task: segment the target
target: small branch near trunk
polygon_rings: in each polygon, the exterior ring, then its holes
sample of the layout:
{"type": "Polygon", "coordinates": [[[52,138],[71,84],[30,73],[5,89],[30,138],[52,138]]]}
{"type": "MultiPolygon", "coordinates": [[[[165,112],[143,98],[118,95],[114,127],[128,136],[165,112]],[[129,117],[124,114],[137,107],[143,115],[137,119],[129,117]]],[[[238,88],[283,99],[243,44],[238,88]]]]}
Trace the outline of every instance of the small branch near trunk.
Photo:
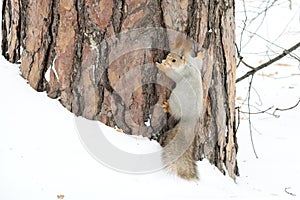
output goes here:
{"type": "MultiPolygon", "coordinates": [[[[297,49],[300,45],[300,42],[297,43],[297,44],[288,49],[283,51],[284,52],[277,56],[265,63],[264,63],[248,72],[244,75],[236,80],[236,84],[237,83],[242,80],[250,76],[255,74],[258,71],[268,66],[269,66],[275,62],[279,60],[287,55],[288,55],[293,51],[297,49]]],[[[249,65],[247,63],[247,65],[242,61],[242,57],[240,57],[241,62],[247,66],[250,66],[250,68],[253,68],[249,65]]]]}
{"type": "Polygon", "coordinates": [[[251,78],[249,85],[248,92],[248,99],[247,97],[248,105],[248,114],[249,112],[248,117],[249,129],[251,142],[252,146],[253,152],[256,158],[258,159],[258,156],[256,152],[253,139],[252,128],[251,113],[250,103],[251,93],[251,89],[253,81],[254,75],[252,75],[251,78]]]}
{"type": "Polygon", "coordinates": [[[240,118],[241,120],[240,115],[241,111],[240,113],[240,107],[236,107],[235,110],[237,110],[237,121],[235,129],[235,132],[237,132],[239,128],[240,124],[240,118]]]}
{"type": "Polygon", "coordinates": [[[237,56],[239,60],[237,65],[237,69],[239,67],[240,63],[244,64],[245,66],[253,70],[254,68],[255,70],[255,68],[249,65],[244,61],[243,60],[243,56],[241,56],[240,52],[236,43],[235,44],[237,52],[237,56]]]}
{"type": "Polygon", "coordinates": [[[253,114],[251,115],[256,114],[263,114],[264,113],[271,114],[267,112],[273,108],[275,107],[273,106],[272,106],[268,108],[267,109],[256,112],[249,112],[243,111],[239,109],[239,112],[245,114],[253,114]]]}

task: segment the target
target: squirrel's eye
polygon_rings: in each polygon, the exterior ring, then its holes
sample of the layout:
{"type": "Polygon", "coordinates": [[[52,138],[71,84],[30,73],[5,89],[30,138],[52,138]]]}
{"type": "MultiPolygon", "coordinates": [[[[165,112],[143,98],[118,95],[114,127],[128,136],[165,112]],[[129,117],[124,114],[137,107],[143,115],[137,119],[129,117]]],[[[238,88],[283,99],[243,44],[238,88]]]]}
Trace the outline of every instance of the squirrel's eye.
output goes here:
{"type": "Polygon", "coordinates": [[[172,59],[172,62],[175,63],[176,61],[176,59],[172,59]]]}

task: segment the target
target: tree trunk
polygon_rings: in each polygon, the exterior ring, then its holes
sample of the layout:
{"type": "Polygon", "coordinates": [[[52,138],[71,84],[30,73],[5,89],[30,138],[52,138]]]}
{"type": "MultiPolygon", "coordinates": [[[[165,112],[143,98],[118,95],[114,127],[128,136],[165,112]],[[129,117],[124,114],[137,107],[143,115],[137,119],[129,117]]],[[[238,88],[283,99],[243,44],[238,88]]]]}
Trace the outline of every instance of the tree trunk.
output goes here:
{"type": "Polygon", "coordinates": [[[192,0],[172,1],[162,0],[158,1],[148,0],[77,0],[71,1],[49,0],[4,0],[2,14],[2,54],[10,61],[16,63],[21,58],[21,68],[22,75],[36,91],[47,91],[48,96],[52,98],[59,98],[60,102],[69,110],[77,115],[90,119],[98,120],[110,126],[116,126],[129,134],[142,135],[154,139],[159,140],[161,133],[173,126],[160,106],[168,97],[174,83],[166,77],[160,74],[155,66],[155,62],[164,59],[174,38],[170,35],[170,30],[185,34],[204,48],[207,52],[202,70],[204,90],[204,110],[195,144],[198,150],[196,154],[197,159],[207,158],[211,163],[215,165],[225,174],[225,166],[229,175],[233,178],[238,174],[236,158],[237,148],[234,107],[235,95],[235,75],[236,71],[235,48],[234,0],[192,0]],[[150,121],[150,125],[146,125],[145,121],[150,121]]]}

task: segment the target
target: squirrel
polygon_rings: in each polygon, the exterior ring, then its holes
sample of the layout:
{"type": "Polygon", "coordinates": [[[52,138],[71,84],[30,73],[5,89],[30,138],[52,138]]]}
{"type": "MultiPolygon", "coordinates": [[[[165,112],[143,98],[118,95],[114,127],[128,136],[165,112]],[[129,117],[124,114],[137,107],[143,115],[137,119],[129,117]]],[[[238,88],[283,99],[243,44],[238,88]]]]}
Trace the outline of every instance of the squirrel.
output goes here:
{"type": "Polygon", "coordinates": [[[185,39],[177,38],[174,50],[168,54],[165,60],[160,63],[156,62],[156,66],[177,84],[172,91],[170,96],[167,102],[164,102],[163,107],[165,111],[171,114],[175,119],[179,121],[175,127],[165,132],[166,136],[162,143],[163,150],[162,153],[162,161],[169,171],[176,174],[180,177],[187,180],[197,180],[198,177],[194,155],[194,148],[193,141],[194,143],[196,125],[201,115],[203,98],[202,79],[201,72],[203,53],[198,53],[196,57],[192,57],[190,51],[192,44],[185,39]]]}

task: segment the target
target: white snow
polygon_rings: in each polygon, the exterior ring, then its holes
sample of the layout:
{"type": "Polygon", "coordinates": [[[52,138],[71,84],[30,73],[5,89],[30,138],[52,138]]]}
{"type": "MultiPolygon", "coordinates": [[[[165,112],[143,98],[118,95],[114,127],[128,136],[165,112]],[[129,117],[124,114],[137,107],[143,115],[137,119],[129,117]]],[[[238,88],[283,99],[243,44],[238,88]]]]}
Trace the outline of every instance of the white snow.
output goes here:
{"type": "MultiPolygon", "coordinates": [[[[0,89],[1,93],[0,104],[0,200],[22,200],[26,199],[37,200],[58,199],[57,195],[64,195],[64,200],[128,199],[132,200],[139,199],[179,199],[267,199],[299,199],[300,193],[300,144],[300,131],[299,127],[300,117],[300,105],[292,110],[275,112],[281,117],[275,117],[271,115],[275,108],[286,108],[296,104],[300,96],[300,71],[298,62],[288,58],[284,59],[257,73],[254,78],[250,101],[252,113],[275,106],[268,114],[251,115],[253,139],[258,158],[254,156],[251,145],[247,114],[241,114],[242,119],[238,132],[238,162],[240,175],[235,182],[227,176],[223,176],[217,169],[205,160],[197,163],[201,181],[195,182],[188,182],[168,174],[162,170],[152,173],[139,175],[117,172],[97,162],[89,153],[82,143],[75,124],[75,116],[60,105],[58,101],[48,98],[45,93],[39,93],[33,90],[19,74],[18,65],[9,64],[4,58],[0,56],[0,89]],[[292,196],[288,192],[297,196],[292,196]]],[[[161,147],[156,143],[140,136],[136,137],[125,135],[99,123],[109,141],[122,150],[133,153],[144,153],[160,151],[161,147]]],[[[247,111],[247,102],[248,80],[243,81],[237,84],[237,97],[236,106],[242,106],[241,111],[247,111]]],[[[275,12],[272,16],[276,17],[276,23],[271,23],[269,18],[267,23],[262,25],[268,33],[273,32],[280,23],[284,24],[283,19],[278,17],[275,12]]],[[[247,54],[248,61],[254,66],[269,58],[247,54]]],[[[299,41],[299,32],[286,38],[287,44],[282,46],[286,48],[299,41]]],[[[249,53],[258,46],[262,43],[258,41],[244,46],[244,51],[249,53]]],[[[294,15],[297,10],[292,12],[287,8],[278,7],[283,16],[294,15]]],[[[240,68],[237,75],[242,75],[248,68],[240,68]]],[[[265,33],[261,33],[272,41],[279,33],[273,37],[265,33]]],[[[296,24],[295,29],[299,27],[299,20],[291,22],[296,24]]],[[[263,52],[267,47],[261,47],[263,52]]],[[[294,5],[295,10],[300,8],[294,5]]]]}
{"type": "Polygon", "coordinates": [[[151,127],[151,121],[152,115],[150,113],[149,116],[147,120],[147,121],[144,122],[145,125],[149,127],[150,125],[151,127]]]}
{"type": "Polygon", "coordinates": [[[59,81],[58,73],[57,72],[55,66],[55,64],[56,56],[53,61],[53,65],[48,68],[45,74],[45,78],[48,83],[50,80],[50,70],[52,70],[57,80],[59,81]]]}

